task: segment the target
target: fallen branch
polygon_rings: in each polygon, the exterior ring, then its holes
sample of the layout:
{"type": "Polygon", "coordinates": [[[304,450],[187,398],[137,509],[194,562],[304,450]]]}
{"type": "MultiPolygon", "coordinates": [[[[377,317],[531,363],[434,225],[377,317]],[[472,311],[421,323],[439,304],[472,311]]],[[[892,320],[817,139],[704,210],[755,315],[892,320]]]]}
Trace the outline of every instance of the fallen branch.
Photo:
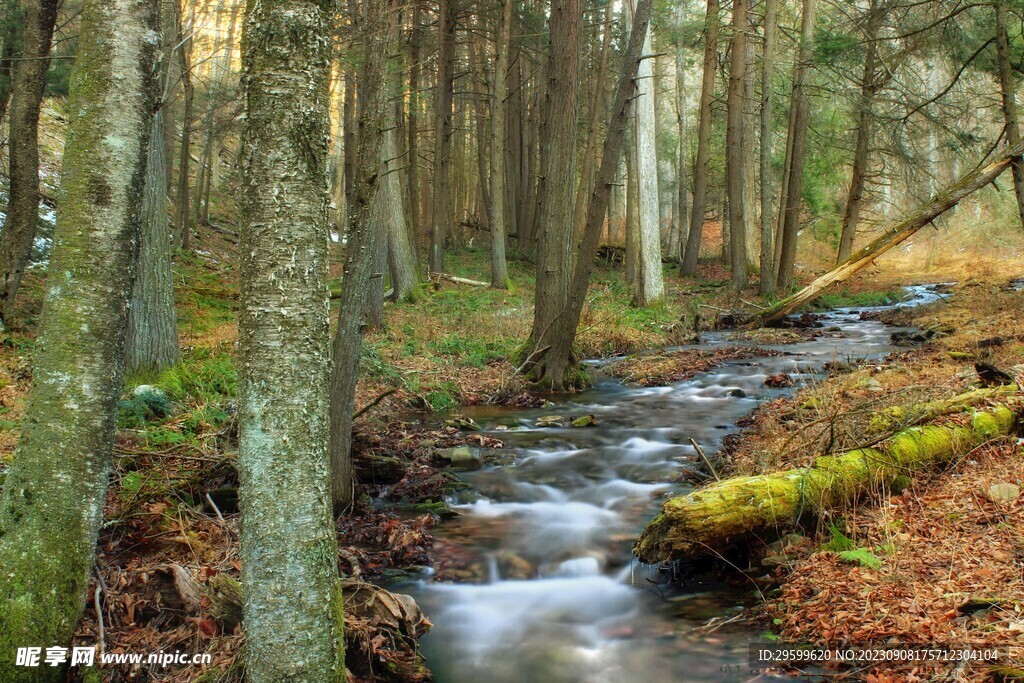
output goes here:
{"type": "Polygon", "coordinates": [[[1010,434],[1018,417],[1008,407],[1000,406],[973,414],[970,426],[923,426],[909,428],[897,434],[883,447],[858,449],[834,455],[820,456],[808,467],[763,475],[738,477],[723,480],[666,502],[660,515],[648,525],[634,545],[633,551],[641,561],[652,563],[725,550],[734,542],[756,534],[768,534],[796,526],[804,512],[819,512],[850,503],[869,491],[898,486],[908,474],[946,463],[988,439],[1010,434]]]}
{"type": "Polygon", "coordinates": [[[353,420],[357,419],[380,403],[384,399],[392,395],[398,391],[398,389],[392,388],[380,394],[365,406],[356,412],[353,416],[353,420]]]}
{"type": "Polygon", "coordinates": [[[902,220],[886,230],[885,233],[857,252],[841,264],[824,274],[796,293],[778,302],[766,310],[755,314],[748,319],[747,324],[754,327],[771,325],[816,299],[830,287],[845,280],[870,264],[879,256],[901,243],[967,196],[991,183],[1011,164],[1012,160],[1024,154],[1024,138],[996,160],[975,170],[933,197],[902,220]]]}
{"type": "Polygon", "coordinates": [[[454,276],[444,273],[432,272],[428,274],[428,280],[432,281],[443,280],[462,285],[484,287],[489,287],[491,283],[454,276]]]}

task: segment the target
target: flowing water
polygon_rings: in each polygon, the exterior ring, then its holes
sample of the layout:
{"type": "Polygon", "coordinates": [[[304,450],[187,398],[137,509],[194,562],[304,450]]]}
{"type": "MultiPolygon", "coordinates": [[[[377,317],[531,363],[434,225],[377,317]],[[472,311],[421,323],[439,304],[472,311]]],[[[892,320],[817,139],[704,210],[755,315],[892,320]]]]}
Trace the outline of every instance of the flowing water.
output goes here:
{"type": "MultiPolygon", "coordinates": [[[[691,437],[711,455],[736,428],[734,423],[763,401],[786,393],[764,385],[766,376],[785,371],[798,380],[812,378],[826,362],[876,358],[893,350],[888,337],[898,329],[858,318],[860,309],[835,311],[824,317],[825,335],[812,341],[770,348],[785,354],[734,361],[672,386],[653,388],[627,386],[613,380],[600,381],[590,390],[542,409],[522,410],[483,408],[463,412],[506,443],[506,462],[463,476],[472,489],[450,501],[461,515],[435,529],[438,558],[455,547],[482,558],[485,570],[476,582],[454,583],[427,579],[400,589],[413,594],[435,626],[421,644],[439,683],[471,682],[614,683],[630,681],[718,681],[753,680],[746,667],[748,642],[759,634],[748,627],[700,628],[715,616],[723,622],[757,600],[756,590],[708,586],[698,592],[680,592],[660,583],[658,573],[631,560],[630,544],[667,495],[687,490],[679,474],[696,466],[696,453],[688,442],[691,437]],[[586,428],[537,428],[535,418],[550,415],[594,414],[599,425],[586,428]]],[[[904,306],[924,303],[940,297],[934,287],[910,287],[904,306]]],[[[731,344],[722,333],[712,333],[699,348],[731,344]]]]}

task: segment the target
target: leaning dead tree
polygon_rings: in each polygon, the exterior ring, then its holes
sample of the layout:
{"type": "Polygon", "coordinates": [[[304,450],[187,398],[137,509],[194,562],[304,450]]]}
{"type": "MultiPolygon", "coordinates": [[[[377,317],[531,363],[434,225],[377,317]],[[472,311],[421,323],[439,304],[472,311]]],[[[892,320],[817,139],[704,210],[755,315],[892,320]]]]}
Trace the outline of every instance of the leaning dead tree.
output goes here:
{"type": "Polygon", "coordinates": [[[1024,141],[1019,141],[996,160],[973,171],[943,191],[938,193],[903,219],[888,229],[883,234],[845,261],[821,276],[799,291],[751,317],[747,322],[752,326],[768,326],[815,300],[830,287],[845,280],[873,262],[878,257],[902,242],[969,195],[991,183],[1011,165],[1012,161],[1024,152],[1024,141]]]}

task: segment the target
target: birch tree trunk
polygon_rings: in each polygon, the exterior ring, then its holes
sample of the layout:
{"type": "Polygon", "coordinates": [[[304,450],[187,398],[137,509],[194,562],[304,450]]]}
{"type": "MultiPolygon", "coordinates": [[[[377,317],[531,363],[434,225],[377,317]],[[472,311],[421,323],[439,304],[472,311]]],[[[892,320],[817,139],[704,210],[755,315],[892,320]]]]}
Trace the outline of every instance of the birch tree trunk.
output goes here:
{"type": "Polygon", "coordinates": [[[637,75],[637,92],[634,100],[635,122],[635,138],[638,211],[637,254],[637,281],[633,296],[634,304],[640,307],[650,307],[664,300],[664,292],[660,246],[660,221],[658,175],[656,152],[656,126],[653,61],[650,32],[648,28],[643,45],[644,57],[640,62],[637,75]]]}
{"type": "MultiPolygon", "coordinates": [[[[745,108],[744,93],[747,66],[746,56],[747,0],[734,0],[732,12],[733,34],[731,44],[731,63],[729,81],[727,123],[727,149],[726,160],[727,192],[729,209],[728,222],[731,267],[732,271],[731,286],[738,291],[745,287],[747,280],[746,233],[744,193],[746,189],[745,175],[746,165],[743,157],[744,119],[745,108]]],[[[725,228],[723,215],[723,237],[725,228]]]]}
{"type": "Polygon", "coordinates": [[[687,239],[681,271],[684,275],[691,276],[695,274],[700,251],[705,208],[710,155],[715,75],[717,63],[717,46],[719,30],[719,0],[708,0],[706,17],[702,85],[699,112],[697,157],[695,165],[690,227],[687,239]]]}
{"type": "Polygon", "coordinates": [[[765,0],[765,22],[763,40],[764,40],[761,73],[760,138],[760,214],[759,218],[760,232],[759,292],[763,295],[769,295],[775,292],[772,204],[772,176],[771,172],[772,144],[771,117],[775,54],[775,34],[777,26],[778,0],[765,0]]]}
{"type": "MultiPolygon", "coordinates": [[[[690,161],[687,139],[688,131],[688,121],[686,107],[686,76],[684,42],[681,38],[677,38],[675,59],[676,111],[678,132],[677,149],[677,203],[675,232],[676,236],[676,248],[671,250],[670,257],[681,262],[686,241],[688,209],[689,173],[687,168],[690,161]]],[[[679,31],[681,31],[684,23],[684,3],[680,3],[676,11],[679,31]]]]}
{"type": "Polygon", "coordinates": [[[39,219],[39,170],[38,127],[40,108],[45,85],[45,76],[49,63],[49,53],[59,4],[58,0],[24,0],[23,51],[14,62],[12,72],[13,91],[10,102],[9,129],[10,190],[6,219],[0,237],[0,323],[10,320],[14,302],[24,271],[28,265],[39,219]]]}
{"type": "Polygon", "coordinates": [[[132,200],[142,189],[150,114],[155,98],[152,75],[156,44],[156,3],[151,0],[84,0],[81,13],[81,31],[68,106],[71,119],[64,154],[60,204],[51,263],[53,277],[47,290],[34,362],[34,371],[19,443],[0,501],[0,680],[11,683],[65,680],[65,672],[58,667],[15,667],[16,647],[67,646],[84,610],[108,481],[118,402],[122,384],[127,307],[132,282],[136,224],[132,219],[132,200]]]}
{"type": "Polygon", "coordinates": [[[331,510],[328,459],[328,389],[329,337],[327,156],[329,127],[330,15],[326,5],[306,0],[254,0],[247,5],[245,50],[243,56],[243,95],[246,111],[242,185],[241,280],[239,435],[242,583],[245,587],[243,614],[247,639],[245,653],[247,679],[255,683],[316,682],[344,680],[342,623],[335,617],[342,600],[337,585],[337,547],[331,510]]]}

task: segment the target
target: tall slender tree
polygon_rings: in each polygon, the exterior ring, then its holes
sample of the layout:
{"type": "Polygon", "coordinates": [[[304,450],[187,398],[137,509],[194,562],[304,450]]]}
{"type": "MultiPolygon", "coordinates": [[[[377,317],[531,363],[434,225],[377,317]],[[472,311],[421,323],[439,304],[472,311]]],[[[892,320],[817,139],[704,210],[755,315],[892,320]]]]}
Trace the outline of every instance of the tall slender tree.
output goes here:
{"type": "Polygon", "coordinates": [[[731,43],[731,62],[729,78],[727,122],[726,185],[729,207],[730,257],[732,271],[731,286],[738,291],[746,286],[747,278],[746,225],[744,196],[746,189],[744,147],[744,124],[745,102],[744,91],[747,79],[746,31],[747,27],[747,0],[734,0],[732,12],[733,33],[731,43]]]}
{"type": "Polygon", "coordinates": [[[508,99],[507,76],[509,65],[510,37],[513,8],[513,0],[502,0],[502,11],[495,42],[494,74],[491,97],[492,122],[490,140],[491,173],[490,178],[490,217],[489,222],[491,233],[491,286],[506,290],[510,285],[506,260],[506,244],[508,228],[506,204],[507,192],[506,188],[507,168],[505,149],[507,130],[508,99]]]}
{"type": "Polygon", "coordinates": [[[17,450],[0,501],[0,677],[6,683],[64,680],[60,667],[16,667],[15,654],[18,647],[68,645],[84,609],[106,494],[122,377],[127,308],[131,288],[137,223],[133,219],[134,198],[142,189],[151,110],[155,99],[154,74],[156,3],[152,0],[83,0],[81,30],[68,107],[70,118],[68,140],[64,151],[60,201],[51,264],[54,277],[47,290],[26,413],[17,450]]]}
{"type": "Polygon", "coordinates": [[[878,45],[879,33],[886,9],[884,5],[880,6],[878,0],[870,0],[865,35],[866,51],[856,112],[857,128],[854,156],[851,172],[851,178],[843,220],[837,256],[837,264],[845,261],[851,256],[865,191],[869,157],[869,147],[874,114],[872,110],[875,98],[883,83],[876,73],[878,66],[878,45]]]}
{"type": "Polygon", "coordinates": [[[434,184],[432,198],[431,244],[429,258],[429,271],[442,273],[445,269],[445,252],[451,215],[450,201],[451,197],[451,145],[453,133],[453,118],[455,43],[455,0],[439,0],[437,75],[435,110],[434,184]]]}
{"type": "Polygon", "coordinates": [[[365,13],[360,24],[360,49],[363,57],[359,86],[359,135],[355,156],[353,186],[350,201],[350,221],[337,328],[332,347],[332,363],[330,377],[330,449],[332,497],[336,508],[343,508],[351,502],[353,489],[351,454],[351,441],[357,372],[367,314],[367,297],[375,271],[373,257],[376,240],[380,233],[375,224],[372,209],[376,195],[382,184],[382,148],[388,108],[386,83],[388,58],[392,48],[389,0],[370,0],[365,6],[365,13]]]}
{"type": "Polygon", "coordinates": [[[771,295],[775,289],[772,208],[772,192],[773,188],[771,168],[772,152],[772,122],[773,86],[775,55],[775,35],[777,27],[778,0],[765,0],[765,11],[763,35],[763,50],[761,70],[760,135],[759,165],[760,185],[760,212],[759,221],[760,229],[759,290],[762,295],[771,295]]]}
{"type": "Polygon", "coordinates": [[[807,90],[807,83],[813,49],[814,28],[816,0],[802,0],[801,32],[797,59],[794,69],[790,119],[787,141],[786,163],[780,204],[779,227],[776,239],[775,265],[777,270],[776,286],[780,289],[787,289],[792,283],[796,254],[802,196],[803,176],[807,131],[809,123],[809,102],[807,90]]]}
{"type": "Polygon", "coordinates": [[[13,312],[13,305],[21,280],[30,258],[39,218],[39,169],[38,124],[51,43],[60,0],[23,0],[24,8],[21,35],[23,48],[12,69],[13,92],[10,102],[9,128],[10,172],[10,189],[7,216],[0,238],[0,314],[3,320],[9,320],[13,312]]]}
{"type": "Polygon", "coordinates": [[[686,243],[681,271],[685,275],[692,276],[696,271],[700,251],[706,202],[707,182],[709,171],[715,78],[718,57],[717,48],[719,29],[719,0],[708,0],[705,27],[702,85],[699,110],[697,158],[695,163],[690,223],[690,227],[686,243]]]}
{"type": "Polygon", "coordinates": [[[637,76],[637,93],[633,103],[635,113],[634,122],[634,136],[637,184],[637,225],[636,254],[637,274],[633,294],[633,300],[636,306],[647,307],[658,304],[664,297],[664,289],[660,245],[660,218],[656,131],[654,61],[649,28],[643,46],[644,55],[639,64],[637,76]]]}
{"type": "MultiPolygon", "coordinates": [[[[635,79],[641,58],[644,39],[650,21],[652,0],[638,0],[611,107],[611,115],[601,157],[601,163],[587,209],[579,255],[574,261],[569,286],[563,289],[557,288],[558,280],[551,282],[555,273],[538,269],[538,286],[535,302],[535,319],[531,336],[524,348],[520,371],[540,383],[557,388],[570,388],[580,385],[581,376],[573,346],[588,287],[595,254],[598,248],[608,210],[608,202],[619,169],[623,146],[629,126],[628,115],[629,103],[635,92],[635,79]],[[543,295],[540,286],[543,281],[547,286],[543,295]]],[[[560,59],[563,55],[556,54],[551,60],[560,59]]]]}
{"type": "MultiPolygon", "coordinates": [[[[1015,145],[1020,138],[1020,131],[1016,98],[1016,83],[1010,57],[1010,51],[1006,25],[1006,13],[1003,0],[994,0],[996,42],[999,80],[1007,143],[1011,146],[1015,145]]],[[[1024,225],[1024,158],[1016,157],[1012,164],[1012,180],[1018,207],[1018,213],[1023,227],[1024,225]]]]}

